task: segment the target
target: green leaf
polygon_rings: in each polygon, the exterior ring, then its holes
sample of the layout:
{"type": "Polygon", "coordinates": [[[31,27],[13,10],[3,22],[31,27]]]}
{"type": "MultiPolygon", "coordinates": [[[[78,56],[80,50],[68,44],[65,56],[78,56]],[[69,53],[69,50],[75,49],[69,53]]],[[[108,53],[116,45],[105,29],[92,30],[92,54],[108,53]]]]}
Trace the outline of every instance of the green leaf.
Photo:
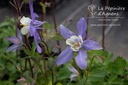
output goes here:
{"type": "Polygon", "coordinates": [[[0,84],[3,85],[8,85],[8,82],[6,81],[0,81],[0,84]]]}
{"type": "Polygon", "coordinates": [[[23,49],[25,53],[25,54],[30,55],[32,55],[32,52],[29,50],[25,48],[23,48],[23,49]]]}
{"type": "Polygon", "coordinates": [[[108,80],[110,82],[114,81],[118,76],[114,74],[111,74],[111,75],[108,80]]]}
{"type": "Polygon", "coordinates": [[[123,75],[124,71],[126,67],[126,61],[121,58],[123,57],[118,57],[113,61],[115,62],[110,62],[108,65],[107,70],[111,73],[120,74],[118,75],[123,75]]]}
{"type": "Polygon", "coordinates": [[[77,85],[84,85],[86,78],[82,78],[78,83],[77,85]]]}
{"type": "Polygon", "coordinates": [[[91,77],[104,77],[108,74],[106,70],[96,69],[95,70],[91,70],[93,71],[88,75],[91,77]]]}
{"type": "Polygon", "coordinates": [[[63,85],[63,84],[59,82],[55,85],[63,85]]]}
{"type": "Polygon", "coordinates": [[[108,85],[124,85],[123,81],[121,80],[123,79],[118,78],[113,81],[111,82],[108,82],[108,85]]]}
{"type": "Polygon", "coordinates": [[[53,29],[54,27],[54,25],[52,24],[47,23],[49,22],[45,22],[43,25],[44,28],[47,29],[53,29]]]}
{"type": "Polygon", "coordinates": [[[52,70],[55,64],[55,62],[54,58],[48,58],[48,66],[49,70],[52,70]]]}
{"type": "Polygon", "coordinates": [[[60,69],[57,76],[58,78],[58,80],[63,80],[69,78],[70,78],[70,76],[71,72],[69,71],[67,67],[62,67],[64,68],[60,68],[60,69]]]}
{"type": "Polygon", "coordinates": [[[103,81],[104,78],[101,77],[89,76],[87,81],[93,81],[91,82],[99,81],[103,81]]]}
{"type": "Polygon", "coordinates": [[[109,56],[105,58],[103,63],[105,67],[106,66],[111,62],[112,62],[113,54],[109,54],[111,55],[107,55],[109,56]]]}
{"type": "Polygon", "coordinates": [[[64,38],[59,34],[57,33],[55,34],[50,37],[54,40],[64,40],[64,38]]]}

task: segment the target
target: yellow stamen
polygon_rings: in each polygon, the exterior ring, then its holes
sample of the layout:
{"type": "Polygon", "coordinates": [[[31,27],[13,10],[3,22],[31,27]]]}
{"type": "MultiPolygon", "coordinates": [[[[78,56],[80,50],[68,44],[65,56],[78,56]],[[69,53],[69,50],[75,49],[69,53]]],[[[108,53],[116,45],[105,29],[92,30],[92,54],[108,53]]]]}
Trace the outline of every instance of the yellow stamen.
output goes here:
{"type": "Polygon", "coordinates": [[[73,48],[78,49],[80,45],[79,42],[75,42],[73,48]]]}
{"type": "Polygon", "coordinates": [[[21,27],[29,26],[30,25],[20,24],[20,28],[21,27]]]}

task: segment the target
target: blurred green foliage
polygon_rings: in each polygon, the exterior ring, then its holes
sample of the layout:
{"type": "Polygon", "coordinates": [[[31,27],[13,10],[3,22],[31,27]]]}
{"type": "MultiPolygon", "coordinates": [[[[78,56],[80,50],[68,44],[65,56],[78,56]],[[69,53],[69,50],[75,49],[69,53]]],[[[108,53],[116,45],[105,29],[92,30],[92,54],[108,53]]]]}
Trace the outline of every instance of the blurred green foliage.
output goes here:
{"type": "Polygon", "coordinates": [[[17,81],[15,79],[18,77],[17,70],[15,67],[15,65],[14,65],[16,61],[15,54],[14,52],[10,53],[6,53],[6,50],[11,43],[7,40],[5,39],[10,36],[15,36],[16,24],[16,20],[13,18],[11,18],[7,17],[4,21],[0,23],[0,85],[15,85],[13,84],[17,81]]]}
{"type": "MultiPolygon", "coordinates": [[[[64,65],[60,66],[56,66],[55,63],[57,56],[57,55],[53,57],[49,58],[45,61],[47,66],[45,70],[46,70],[47,78],[50,81],[46,82],[46,75],[45,77],[43,73],[44,71],[44,61],[41,55],[36,52],[35,51],[35,44],[32,44],[32,48],[33,49],[29,50],[23,48],[22,50],[29,56],[23,58],[17,57],[15,52],[6,53],[6,50],[11,44],[6,38],[10,36],[15,36],[17,21],[13,18],[6,18],[4,22],[0,23],[0,44],[1,42],[0,49],[0,85],[21,85],[21,83],[17,83],[17,80],[23,77],[26,79],[26,83],[30,84],[35,83],[37,84],[35,85],[47,85],[52,85],[52,75],[54,74],[54,81],[55,85],[127,85],[128,83],[128,68],[127,70],[128,64],[128,59],[123,59],[123,58],[119,56],[114,59],[113,58],[113,54],[109,53],[110,52],[99,50],[100,51],[93,50],[95,51],[89,51],[87,52],[88,56],[87,60],[88,64],[87,68],[84,70],[82,70],[78,68],[77,69],[75,65],[72,61],[64,65]],[[68,66],[70,66],[70,65],[74,66],[79,72],[81,76],[80,78],[75,78],[77,79],[71,82],[70,81],[70,76],[72,73],[68,70],[68,66]],[[24,63],[26,58],[27,58],[31,59],[31,63],[33,66],[34,77],[32,80],[31,75],[29,65],[28,63],[25,71],[24,69],[25,63],[24,63]],[[22,70],[20,70],[18,69],[22,69],[19,67],[23,67],[22,70]],[[18,58],[18,63],[17,61],[18,58]],[[52,73],[53,70],[53,74],[52,73]]],[[[52,39],[53,37],[53,40],[63,40],[63,39],[60,34],[56,34],[49,39],[52,39]]],[[[47,23],[43,26],[47,28],[46,33],[47,34],[51,33],[50,28],[53,28],[53,26],[47,23]]],[[[78,53],[74,54],[75,55],[78,53]]]]}

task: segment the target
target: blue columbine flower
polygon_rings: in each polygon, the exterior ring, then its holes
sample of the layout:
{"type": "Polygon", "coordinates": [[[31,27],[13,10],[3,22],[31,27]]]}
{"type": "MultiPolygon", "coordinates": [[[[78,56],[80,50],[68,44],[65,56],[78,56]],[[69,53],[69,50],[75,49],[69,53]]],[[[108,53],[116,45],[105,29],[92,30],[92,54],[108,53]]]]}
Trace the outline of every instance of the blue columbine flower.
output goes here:
{"type": "Polygon", "coordinates": [[[13,45],[9,47],[6,51],[7,52],[15,51],[16,50],[22,46],[23,45],[21,32],[19,31],[21,30],[17,29],[17,37],[9,37],[6,39],[10,41],[14,44],[13,45]]]}
{"type": "Polygon", "coordinates": [[[40,26],[46,22],[39,21],[35,19],[39,17],[38,16],[34,11],[33,6],[33,0],[30,0],[29,7],[30,7],[30,11],[32,20],[30,24],[30,35],[33,36],[34,36],[34,33],[37,32],[37,29],[41,29],[40,26]]]}
{"type": "Polygon", "coordinates": [[[30,5],[30,11],[32,20],[30,24],[30,35],[33,36],[34,36],[34,40],[37,48],[37,50],[40,54],[42,51],[42,50],[38,43],[40,41],[40,37],[38,33],[37,29],[41,29],[40,26],[46,22],[42,22],[35,19],[38,18],[38,15],[34,12],[33,7],[33,0],[30,0],[29,7],[30,5]]]}
{"type": "Polygon", "coordinates": [[[39,43],[40,39],[39,32],[38,34],[38,29],[43,29],[39,27],[41,26],[41,25],[45,23],[46,22],[39,21],[35,19],[39,17],[38,16],[34,11],[33,8],[33,0],[30,0],[29,6],[30,8],[31,17],[32,19],[29,18],[24,16],[20,19],[21,27],[22,25],[21,32],[24,36],[25,35],[28,33],[29,33],[31,34],[29,35],[34,37],[34,39],[36,46],[38,52],[41,53],[42,51],[42,50],[38,43],[39,43]]]}
{"type": "Polygon", "coordinates": [[[86,62],[87,56],[86,50],[99,50],[103,48],[99,45],[99,44],[94,41],[93,41],[90,39],[84,40],[86,36],[86,22],[84,18],[81,18],[77,24],[78,32],[78,36],[76,36],[74,32],[71,31],[62,25],[60,25],[60,32],[62,36],[66,39],[66,43],[68,46],[58,57],[56,62],[58,66],[59,65],[64,64],[71,60],[73,57],[74,52],[78,52],[77,56],[75,58],[76,63],[79,67],[81,69],[85,69],[87,65],[87,60],[86,62]]]}
{"type": "Polygon", "coordinates": [[[70,82],[74,80],[75,80],[75,78],[79,76],[79,72],[72,66],[67,68],[70,69],[68,70],[72,72],[72,74],[70,76],[70,82]]]}

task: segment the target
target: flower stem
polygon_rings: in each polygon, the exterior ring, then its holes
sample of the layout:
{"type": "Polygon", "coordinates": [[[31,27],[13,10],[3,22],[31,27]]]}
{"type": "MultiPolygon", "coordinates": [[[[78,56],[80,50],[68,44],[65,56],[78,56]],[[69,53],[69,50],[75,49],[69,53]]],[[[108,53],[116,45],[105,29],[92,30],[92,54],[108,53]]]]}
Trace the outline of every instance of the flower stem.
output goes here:
{"type": "Polygon", "coordinates": [[[32,77],[33,79],[34,77],[34,75],[31,63],[31,61],[28,57],[27,59],[29,64],[32,77]]]}
{"type": "Polygon", "coordinates": [[[95,57],[94,55],[93,58],[91,60],[88,71],[86,71],[86,69],[84,74],[88,74],[86,75],[86,79],[84,85],[86,85],[86,83],[88,79],[89,73],[90,73],[92,64],[95,57]]]}
{"type": "Polygon", "coordinates": [[[16,8],[17,8],[17,12],[18,16],[21,16],[20,8],[18,7],[20,7],[19,4],[20,1],[19,0],[15,0],[16,8]]]}
{"type": "Polygon", "coordinates": [[[81,77],[82,79],[81,72],[77,66],[77,65],[74,58],[73,57],[73,61],[76,68],[79,74],[81,80],[81,77]]]}
{"type": "MultiPolygon", "coordinates": [[[[104,51],[105,48],[105,28],[106,20],[106,16],[104,16],[104,21],[103,22],[104,26],[103,24],[102,36],[102,45],[104,51]]],[[[106,0],[106,6],[108,6],[109,2],[109,0],[106,0]]],[[[105,14],[106,14],[108,10],[105,10],[105,14]]]]}
{"type": "Polygon", "coordinates": [[[51,72],[52,74],[52,85],[54,85],[54,73],[53,68],[51,72]]]}
{"type": "Polygon", "coordinates": [[[44,73],[42,67],[40,65],[38,60],[36,59],[34,59],[34,61],[37,65],[41,71],[44,76],[44,73]]]}
{"type": "MultiPolygon", "coordinates": [[[[56,32],[57,33],[58,33],[57,28],[56,20],[54,10],[54,1],[52,0],[51,1],[52,5],[51,3],[52,15],[54,24],[54,28],[56,32]]],[[[57,45],[59,46],[58,51],[59,49],[59,53],[61,53],[61,50],[59,41],[57,39],[57,45]]]]}
{"type": "MultiPolygon", "coordinates": [[[[87,39],[88,35],[88,30],[89,30],[88,26],[89,22],[89,17],[88,19],[89,15],[89,11],[88,10],[87,19],[87,27],[85,40],[87,39]]],[[[91,5],[93,0],[90,0],[90,5],[91,5]]]]}
{"type": "MultiPolygon", "coordinates": [[[[41,71],[44,77],[45,75],[45,74],[38,60],[39,59],[34,58],[36,59],[33,59],[33,60],[39,68],[41,71]]],[[[45,78],[46,85],[47,85],[48,81],[48,80],[49,79],[45,78]]]]}
{"type": "Polygon", "coordinates": [[[47,68],[46,67],[48,66],[46,66],[45,53],[45,48],[43,44],[42,46],[42,51],[43,49],[42,54],[42,55],[44,66],[44,75],[46,79],[47,80],[48,80],[47,77],[47,71],[46,73],[47,68]]]}
{"type": "MultiPolygon", "coordinates": [[[[29,58],[26,58],[25,61],[25,70],[27,66],[27,60],[29,64],[32,77],[33,79],[34,75],[32,68],[31,62],[29,58]]],[[[15,0],[16,8],[17,8],[17,12],[18,16],[21,16],[20,7],[19,9],[20,5],[20,0],[15,0]]],[[[28,41],[27,36],[24,36],[25,40],[26,48],[29,49],[28,41]]],[[[17,26],[18,28],[18,25],[17,26]]]]}

